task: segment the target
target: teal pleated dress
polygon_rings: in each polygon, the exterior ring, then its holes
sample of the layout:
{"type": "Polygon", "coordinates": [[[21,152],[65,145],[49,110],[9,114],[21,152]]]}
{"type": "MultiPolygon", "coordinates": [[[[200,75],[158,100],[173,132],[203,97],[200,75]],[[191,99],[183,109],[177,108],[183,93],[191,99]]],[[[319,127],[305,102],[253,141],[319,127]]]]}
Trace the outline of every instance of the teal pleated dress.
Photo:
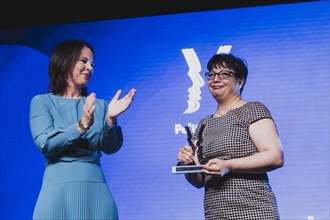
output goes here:
{"type": "Polygon", "coordinates": [[[106,122],[106,116],[108,104],[105,100],[99,99],[95,102],[96,108],[94,115],[94,124],[85,134],[81,135],[77,127],[77,122],[82,116],[82,109],[85,102],[86,98],[76,99],[66,98],[49,93],[50,94],[38,95],[32,98],[30,108],[30,126],[33,139],[37,147],[45,156],[46,162],[42,185],[35,207],[33,215],[33,219],[49,219],[64,220],[75,219],[79,220],[106,219],[118,219],[118,211],[113,197],[110,191],[100,164],[100,158],[103,153],[109,154],[114,153],[119,150],[122,145],[123,140],[121,126],[115,125],[110,127],[106,122]]]}

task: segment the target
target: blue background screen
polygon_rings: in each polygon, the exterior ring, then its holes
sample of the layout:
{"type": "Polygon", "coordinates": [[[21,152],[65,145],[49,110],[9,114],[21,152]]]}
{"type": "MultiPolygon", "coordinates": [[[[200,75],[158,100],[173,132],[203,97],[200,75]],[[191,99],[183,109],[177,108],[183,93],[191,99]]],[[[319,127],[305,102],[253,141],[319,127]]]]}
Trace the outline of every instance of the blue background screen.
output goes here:
{"type": "Polygon", "coordinates": [[[122,19],[0,30],[0,58],[1,102],[0,106],[1,128],[0,144],[1,192],[1,219],[31,219],[41,185],[45,160],[34,144],[29,129],[29,103],[34,95],[46,92],[48,87],[48,61],[53,48],[61,40],[71,38],[84,39],[93,45],[96,52],[94,74],[88,85],[89,92],[95,92],[98,98],[110,100],[119,88],[126,94],[132,87],[138,90],[132,106],[117,119],[124,132],[124,143],[122,149],[115,154],[101,158],[105,176],[118,207],[120,219],[203,219],[203,199],[204,189],[198,189],[188,184],[182,174],[172,174],[171,169],[177,162],[176,157],[181,146],[187,143],[184,126],[189,125],[194,128],[200,119],[215,112],[216,104],[208,91],[204,77],[208,59],[217,52],[230,52],[246,60],[248,64],[249,74],[242,96],[247,101],[259,101],[268,106],[276,123],[282,141],[285,158],[285,167],[269,173],[270,182],[277,197],[281,219],[329,219],[329,1],[311,2],[241,8],[122,19]]]}

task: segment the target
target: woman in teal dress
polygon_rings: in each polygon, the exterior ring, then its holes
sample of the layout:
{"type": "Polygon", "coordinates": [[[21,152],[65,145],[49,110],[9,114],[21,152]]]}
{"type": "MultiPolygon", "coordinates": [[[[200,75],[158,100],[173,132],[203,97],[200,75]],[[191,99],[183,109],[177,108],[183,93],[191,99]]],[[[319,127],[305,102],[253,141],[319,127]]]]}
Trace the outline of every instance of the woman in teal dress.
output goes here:
{"type": "Polygon", "coordinates": [[[110,154],[117,152],[122,147],[123,139],[121,127],[117,123],[117,116],[129,108],[135,94],[135,89],[131,89],[128,94],[121,98],[122,91],[118,90],[110,102],[97,98],[95,93],[88,94],[86,86],[92,75],[94,63],[94,50],[92,46],[83,40],[66,40],[59,43],[55,48],[51,57],[48,70],[50,80],[49,93],[37,95],[31,99],[30,112],[30,127],[33,139],[37,147],[45,157],[46,163],[41,189],[34,210],[33,219],[119,219],[116,204],[109,189],[100,164],[101,153],[110,154]]]}

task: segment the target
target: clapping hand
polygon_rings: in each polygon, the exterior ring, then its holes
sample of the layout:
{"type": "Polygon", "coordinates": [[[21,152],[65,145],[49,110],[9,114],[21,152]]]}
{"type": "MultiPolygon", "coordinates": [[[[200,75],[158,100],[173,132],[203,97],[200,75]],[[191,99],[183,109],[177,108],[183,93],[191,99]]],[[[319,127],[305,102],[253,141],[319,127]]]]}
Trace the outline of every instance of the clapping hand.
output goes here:
{"type": "Polygon", "coordinates": [[[84,124],[85,127],[88,128],[92,126],[94,122],[94,112],[96,107],[95,104],[96,99],[96,95],[95,93],[91,93],[91,94],[87,96],[86,100],[83,107],[82,120],[84,124]]]}
{"type": "Polygon", "coordinates": [[[122,90],[119,89],[116,93],[115,95],[110,102],[108,106],[107,118],[113,119],[128,109],[135,95],[136,90],[135,89],[131,89],[128,94],[126,94],[123,98],[119,99],[120,95],[122,94],[122,90]]]}

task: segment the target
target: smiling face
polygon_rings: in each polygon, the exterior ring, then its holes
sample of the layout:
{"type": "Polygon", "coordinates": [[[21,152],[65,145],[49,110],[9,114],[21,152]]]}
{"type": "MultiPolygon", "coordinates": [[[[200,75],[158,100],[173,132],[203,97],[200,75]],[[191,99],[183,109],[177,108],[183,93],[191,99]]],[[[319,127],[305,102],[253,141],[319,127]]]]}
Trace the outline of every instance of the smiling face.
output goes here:
{"type": "Polygon", "coordinates": [[[208,88],[213,97],[217,100],[220,100],[234,96],[240,95],[240,89],[244,81],[241,79],[242,80],[237,79],[234,70],[228,68],[224,66],[221,66],[217,65],[213,67],[209,73],[208,82],[208,88]]]}
{"type": "Polygon", "coordinates": [[[85,47],[84,47],[81,52],[80,56],[78,60],[74,66],[72,73],[69,76],[67,80],[68,86],[74,88],[78,89],[84,87],[88,82],[93,72],[94,60],[94,56],[92,52],[89,48],[85,47]]]}
{"type": "Polygon", "coordinates": [[[217,102],[226,102],[234,99],[240,96],[242,92],[247,78],[248,72],[247,66],[245,64],[240,58],[238,58],[231,54],[225,53],[220,53],[212,56],[209,60],[207,64],[207,68],[209,72],[205,73],[205,76],[207,80],[208,88],[210,92],[217,102]]]}

